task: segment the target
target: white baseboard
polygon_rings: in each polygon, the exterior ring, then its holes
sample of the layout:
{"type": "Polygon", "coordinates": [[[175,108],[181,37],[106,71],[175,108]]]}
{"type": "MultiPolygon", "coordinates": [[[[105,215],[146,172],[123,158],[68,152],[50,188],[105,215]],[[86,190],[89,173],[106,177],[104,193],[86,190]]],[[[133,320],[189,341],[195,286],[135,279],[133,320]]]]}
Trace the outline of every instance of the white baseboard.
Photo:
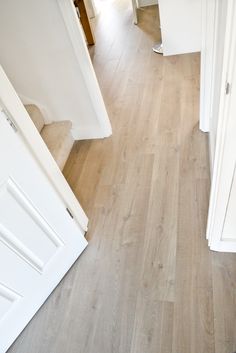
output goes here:
{"type": "Polygon", "coordinates": [[[71,132],[74,139],[77,140],[97,139],[105,138],[111,136],[112,134],[112,130],[103,129],[95,128],[95,129],[90,126],[86,127],[80,128],[82,127],[76,128],[72,128],[71,132]]]}
{"type": "Polygon", "coordinates": [[[158,4],[158,0],[138,0],[138,6],[140,7],[144,7],[153,5],[157,5],[158,4]]]}

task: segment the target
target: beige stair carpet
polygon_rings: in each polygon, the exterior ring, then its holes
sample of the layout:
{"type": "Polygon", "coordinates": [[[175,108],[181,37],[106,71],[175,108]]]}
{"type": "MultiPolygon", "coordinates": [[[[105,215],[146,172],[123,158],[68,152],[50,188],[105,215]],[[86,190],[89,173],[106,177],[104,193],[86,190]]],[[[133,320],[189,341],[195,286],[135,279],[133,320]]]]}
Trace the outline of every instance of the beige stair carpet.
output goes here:
{"type": "Polygon", "coordinates": [[[62,170],[65,164],[73,145],[74,140],[71,134],[71,130],[72,124],[70,121],[63,121],[61,122],[55,122],[51,124],[44,126],[41,132],[41,135],[48,148],[58,165],[61,170],[62,170]]]}
{"type": "Polygon", "coordinates": [[[25,105],[25,108],[31,118],[31,119],[39,132],[39,134],[42,130],[45,124],[43,116],[40,110],[36,105],[32,104],[28,105],[25,105]]]}

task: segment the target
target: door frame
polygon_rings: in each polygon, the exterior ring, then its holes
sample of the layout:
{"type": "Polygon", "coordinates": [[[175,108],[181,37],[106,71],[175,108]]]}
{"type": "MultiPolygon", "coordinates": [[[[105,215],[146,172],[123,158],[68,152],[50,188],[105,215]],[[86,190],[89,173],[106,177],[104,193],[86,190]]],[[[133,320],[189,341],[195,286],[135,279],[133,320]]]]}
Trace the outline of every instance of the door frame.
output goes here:
{"type": "Polygon", "coordinates": [[[65,203],[65,208],[69,209],[75,220],[83,232],[87,232],[88,220],[86,215],[70,187],[56,163],[39,134],[22,103],[6,75],[2,67],[0,65],[0,102],[21,134],[28,148],[34,156],[34,157],[42,168],[44,172],[52,183],[57,192],[65,203]]]}
{"type": "Polygon", "coordinates": [[[210,200],[207,229],[207,237],[209,245],[212,250],[228,252],[236,252],[236,242],[222,241],[222,235],[228,203],[232,182],[233,175],[235,167],[233,164],[230,168],[224,168],[227,158],[226,147],[227,133],[232,115],[232,101],[231,90],[226,95],[225,82],[229,83],[231,88],[236,82],[236,5],[233,0],[229,0],[228,4],[225,39],[225,46],[223,62],[222,84],[221,88],[219,114],[217,133],[217,141],[214,161],[210,200]],[[235,43],[233,47],[232,43],[235,43]],[[233,78],[235,81],[233,84],[233,78]]]}
{"type": "Polygon", "coordinates": [[[88,45],[94,45],[95,43],[95,39],[92,26],[91,25],[90,20],[88,16],[87,11],[84,0],[74,0],[74,4],[77,9],[78,7],[78,17],[80,21],[83,28],[84,32],[88,45]]]}
{"type": "Polygon", "coordinates": [[[212,114],[213,95],[214,79],[214,70],[216,43],[217,38],[216,37],[218,23],[217,22],[218,16],[219,0],[202,0],[202,37],[201,60],[201,77],[200,100],[200,121],[199,126],[201,131],[206,132],[210,132],[210,122],[212,114]]]}

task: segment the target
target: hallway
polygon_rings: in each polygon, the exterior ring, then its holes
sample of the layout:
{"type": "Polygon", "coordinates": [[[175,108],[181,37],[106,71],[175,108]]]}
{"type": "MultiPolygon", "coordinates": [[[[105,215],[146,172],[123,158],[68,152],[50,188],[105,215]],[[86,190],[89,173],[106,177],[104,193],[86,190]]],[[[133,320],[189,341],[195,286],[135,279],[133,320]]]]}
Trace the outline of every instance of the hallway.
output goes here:
{"type": "Polygon", "coordinates": [[[90,219],[88,235],[89,246],[12,347],[8,353],[214,353],[233,353],[236,349],[236,255],[209,252],[205,235],[210,183],[207,135],[198,130],[199,108],[199,54],[165,57],[154,54],[151,49],[153,44],[160,39],[158,17],[155,5],[139,10],[140,20],[138,27],[132,24],[131,4],[126,0],[102,1],[102,10],[95,22],[96,45],[90,52],[112,124],[114,134],[108,139],[76,142],[63,172],[90,219]]]}

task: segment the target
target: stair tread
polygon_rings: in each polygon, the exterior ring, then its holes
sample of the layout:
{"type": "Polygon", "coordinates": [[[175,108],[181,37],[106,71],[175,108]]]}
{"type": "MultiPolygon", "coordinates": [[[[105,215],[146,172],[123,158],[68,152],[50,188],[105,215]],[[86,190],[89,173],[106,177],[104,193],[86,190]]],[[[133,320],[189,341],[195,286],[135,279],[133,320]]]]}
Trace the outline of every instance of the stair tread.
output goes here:
{"type": "Polygon", "coordinates": [[[45,125],[44,126],[41,132],[41,135],[44,141],[59,167],[62,170],[65,164],[73,145],[74,140],[71,134],[71,129],[72,125],[71,121],[62,121],[60,122],[55,122],[51,124],[45,125]]]}
{"type": "Polygon", "coordinates": [[[37,106],[33,104],[28,104],[30,105],[25,105],[25,108],[34,124],[39,132],[39,134],[42,130],[45,124],[43,116],[40,110],[37,106]]]}

